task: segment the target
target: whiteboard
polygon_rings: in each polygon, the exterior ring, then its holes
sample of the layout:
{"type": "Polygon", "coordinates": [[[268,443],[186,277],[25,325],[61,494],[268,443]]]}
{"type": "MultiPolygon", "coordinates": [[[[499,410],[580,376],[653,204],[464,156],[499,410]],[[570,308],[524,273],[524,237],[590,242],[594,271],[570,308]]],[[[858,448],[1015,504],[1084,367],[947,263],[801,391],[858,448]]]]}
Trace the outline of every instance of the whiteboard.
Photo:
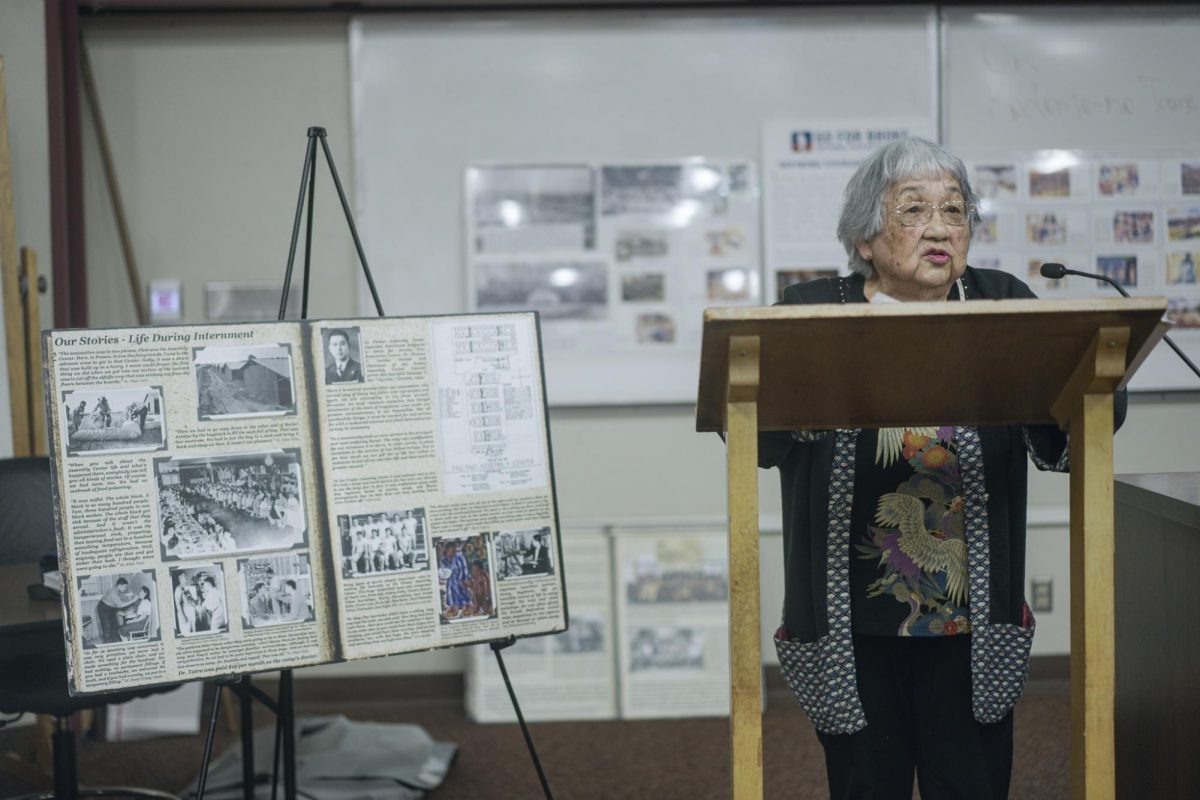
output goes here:
{"type": "MultiPolygon", "coordinates": [[[[1030,9],[1020,13],[952,8],[943,12],[943,128],[947,147],[969,161],[1008,159],[1027,162],[1034,151],[1062,150],[1061,156],[1079,163],[1080,179],[1096,186],[1096,167],[1103,159],[1159,165],[1159,188],[1152,208],[1161,217],[1200,205],[1200,194],[1185,194],[1179,183],[1180,160],[1200,164],[1200,61],[1195,54],[1200,32],[1200,8],[1139,6],[1135,9],[1116,7],[1030,9]]],[[[1200,286],[1165,282],[1167,248],[1192,248],[1192,242],[1171,242],[1165,221],[1156,218],[1159,234],[1153,269],[1157,276],[1130,292],[1167,296],[1173,303],[1195,308],[1200,304],[1200,286]]],[[[1132,389],[1200,389],[1200,382],[1164,344],[1160,344],[1132,381],[1132,389]]],[[[1200,328],[1178,329],[1171,334],[1193,361],[1200,362],[1200,328]]],[[[1093,244],[1079,255],[1083,264],[1070,267],[1093,273],[1102,248],[1093,244]]],[[[1094,296],[1111,296],[1112,290],[1102,284],[1084,288],[1087,279],[1072,278],[1077,289],[1094,296]]],[[[1113,200],[1095,196],[1083,212],[1094,218],[1113,200]]],[[[1200,257],[1200,239],[1195,239],[1194,249],[1200,257]]]]}
{"type": "MultiPolygon", "coordinates": [[[[876,9],[803,8],[735,13],[712,11],[486,15],[370,15],[353,19],[350,30],[356,201],[364,245],[388,314],[457,313],[468,307],[463,244],[463,170],[476,162],[557,163],[675,160],[688,157],[758,160],[762,120],[775,118],[925,115],[936,109],[936,36],[931,7],[876,9]],[[902,67],[903,80],[884,80],[902,67]]],[[[549,401],[556,405],[692,402],[698,387],[698,341],[693,356],[619,351],[557,358],[547,342],[546,376],[549,401]]],[[[359,292],[362,313],[371,311],[365,289],[359,292]]]]}

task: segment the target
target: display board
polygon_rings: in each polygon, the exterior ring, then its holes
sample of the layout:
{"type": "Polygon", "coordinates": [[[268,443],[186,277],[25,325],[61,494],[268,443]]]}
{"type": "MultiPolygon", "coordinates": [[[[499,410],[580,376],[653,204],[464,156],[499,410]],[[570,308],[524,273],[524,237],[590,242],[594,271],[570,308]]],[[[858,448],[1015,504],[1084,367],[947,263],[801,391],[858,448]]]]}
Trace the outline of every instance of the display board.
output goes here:
{"type": "MultiPolygon", "coordinates": [[[[934,107],[936,32],[931,8],[854,9],[794,8],[750,13],[679,11],[630,14],[560,13],[460,17],[363,15],[351,24],[351,43],[357,203],[364,243],[385,306],[399,314],[453,312],[468,308],[464,173],[475,164],[673,164],[692,157],[715,163],[757,162],[763,119],[931,114],[934,107]],[[906,80],[883,87],[879,80],[895,71],[898,60],[905,63],[906,80]]],[[[546,326],[547,387],[551,405],[692,402],[698,383],[698,359],[681,351],[699,344],[683,340],[683,331],[700,326],[698,317],[677,325],[674,349],[631,346],[617,338],[587,353],[559,349],[546,326]]]]}
{"type": "Polygon", "coordinates": [[[56,331],[45,332],[46,390],[68,670],[71,693],[87,693],[300,666],[564,631],[567,611],[536,317],[529,312],[512,314],[56,331]]]}
{"type": "MultiPolygon", "coordinates": [[[[1139,7],[1135,10],[1103,7],[1087,11],[1041,8],[1001,14],[975,9],[950,9],[945,12],[943,103],[945,144],[970,163],[977,188],[984,194],[984,223],[976,232],[970,261],[977,266],[1001,267],[1030,282],[1036,292],[1049,296],[1115,296],[1111,287],[1076,276],[1050,286],[1035,271],[1042,261],[1057,261],[1073,269],[1110,275],[1134,294],[1166,295],[1171,303],[1168,315],[1178,326],[1171,335],[1194,361],[1200,361],[1200,285],[1195,278],[1200,247],[1200,63],[1191,55],[1200,27],[1200,9],[1139,7]]],[[[1200,381],[1161,343],[1131,382],[1132,390],[1198,389],[1200,381]]]]}

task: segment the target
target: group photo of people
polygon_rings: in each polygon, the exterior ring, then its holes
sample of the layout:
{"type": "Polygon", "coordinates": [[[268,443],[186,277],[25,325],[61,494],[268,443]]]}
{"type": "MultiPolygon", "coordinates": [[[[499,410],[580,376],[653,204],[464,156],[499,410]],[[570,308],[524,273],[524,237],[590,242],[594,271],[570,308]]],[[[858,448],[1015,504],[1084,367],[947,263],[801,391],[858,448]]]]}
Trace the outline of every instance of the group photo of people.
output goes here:
{"type": "Polygon", "coordinates": [[[502,581],[514,578],[555,575],[552,541],[549,527],[533,530],[501,531],[494,536],[497,565],[496,579],[502,581]]]}
{"type": "Polygon", "coordinates": [[[155,460],[158,495],[161,552],[164,559],[188,558],[215,554],[298,547],[307,543],[306,519],[300,489],[300,467],[298,451],[282,450],[264,453],[195,458],[168,458],[155,460]]]}
{"type": "Polygon", "coordinates": [[[207,564],[198,566],[170,568],[175,634],[180,637],[207,634],[223,633],[229,631],[229,624],[223,567],[218,564],[207,564]]]}
{"type": "Polygon", "coordinates": [[[342,577],[351,578],[428,569],[429,561],[424,507],[369,514],[339,515],[337,519],[341,545],[342,577]]]}
{"type": "Polygon", "coordinates": [[[1123,286],[1134,287],[1138,286],[1138,260],[1136,255],[1101,255],[1096,257],[1096,271],[1101,274],[1114,280],[1123,286]]]}
{"type": "Polygon", "coordinates": [[[140,387],[136,388],[93,388],[62,392],[61,410],[63,421],[60,427],[67,439],[67,454],[150,451],[166,448],[166,433],[164,408],[161,389],[157,387],[140,387]]]}
{"type": "Polygon", "coordinates": [[[486,534],[477,534],[469,536],[436,538],[434,544],[437,556],[441,614],[440,619],[443,624],[453,622],[490,618],[496,615],[495,596],[486,534]]]}
{"type": "Polygon", "coordinates": [[[1152,244],[1154,240],[1154,224],[1152,211],[1119,211],[1113,213],[1112,224],[1113,240],[1118,243],[1143,244],[1152,244]]]}
{"type": "Polygon", "coordinates": [[[282,555],[239,560],[237,565],[241,602],[241,615],[244,628],[254,628],[310,621],[314,620],[310,564],[307,553],[282,555]]]}
{"type": "Polygon", "coordinates": [[[84,648],[134,642],[156,641],[162,636],[156,604],[156,585],[152,569],[133,572],[78,577],[78,586],[83,634],[84,648]]]}

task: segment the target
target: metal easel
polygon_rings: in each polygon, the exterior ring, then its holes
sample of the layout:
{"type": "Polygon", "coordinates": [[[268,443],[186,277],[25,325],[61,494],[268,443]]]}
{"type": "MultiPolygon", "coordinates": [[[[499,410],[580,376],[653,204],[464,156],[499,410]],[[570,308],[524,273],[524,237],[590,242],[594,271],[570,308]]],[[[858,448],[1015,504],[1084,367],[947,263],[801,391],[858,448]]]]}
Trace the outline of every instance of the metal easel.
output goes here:
{"type": "MultiPolygon", "coordinates": [[[[272,698],[253,684],[249,675],[213,682],[216,688],[200,773],[195,794],[196,800],[203,800],[221,702],[222,688],[229,687],[239,698],[243,777],[242,787],[244,800],[254,800],[256,785],[267,776],[258,776],[254,771],[252,708],[256,699],[276,715],[275,746],[271,772],[272,800],[276,797],[282,760],[284,800],[297,800],[295,745],[294,683],[292,669],[280,670],[278,698],[272,698]]],[[[285,317],[302,217],[307,203],[301,318],[307,320],[310,277],[317,145],[319,141],[331,174],[377,314],[382,317],[384,313],[341,181],[338,175],[323,127],[310,127],[298,199],[277,320],[283,321],[285,317]]]]}

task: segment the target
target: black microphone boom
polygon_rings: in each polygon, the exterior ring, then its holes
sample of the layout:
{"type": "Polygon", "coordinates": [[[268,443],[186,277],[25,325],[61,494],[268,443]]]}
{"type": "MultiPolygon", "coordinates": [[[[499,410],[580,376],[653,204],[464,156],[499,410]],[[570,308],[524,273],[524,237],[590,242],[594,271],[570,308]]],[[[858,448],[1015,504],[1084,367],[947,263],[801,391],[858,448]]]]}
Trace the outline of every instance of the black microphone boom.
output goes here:
{"type": "MultiPolygon", "coordinates": [[[[1074,275],[1108,283],[1122,295],[1126,297],[1130,297],[1129,293],[1118,283],[1113,279],[1103,275],[1083,272],[1069,269],[1058,263],[1043,263],[1039,271],[1043,277],[1050,279],[1061,279],[1067,275],[1074,275]]],[[[1200,370],[1169,336],[1164,335],[1163,339],[1195,374],[1200,378],[1200,370]]]]}

